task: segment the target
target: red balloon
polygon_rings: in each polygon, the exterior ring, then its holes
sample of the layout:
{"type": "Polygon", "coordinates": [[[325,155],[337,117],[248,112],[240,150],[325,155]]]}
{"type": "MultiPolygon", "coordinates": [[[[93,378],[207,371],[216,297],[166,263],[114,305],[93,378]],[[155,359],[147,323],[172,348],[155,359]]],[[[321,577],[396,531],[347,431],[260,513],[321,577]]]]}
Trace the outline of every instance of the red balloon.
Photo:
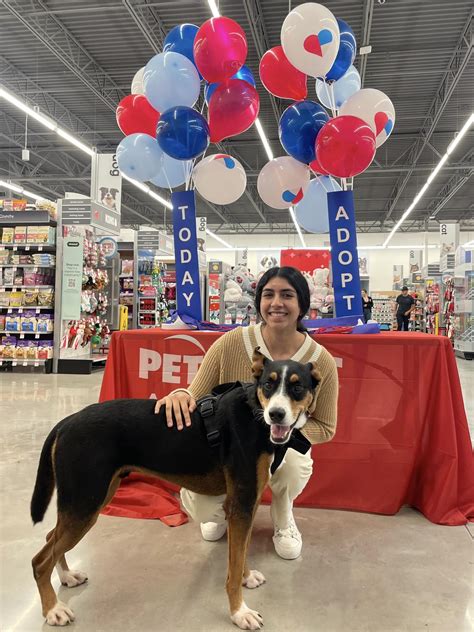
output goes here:
{"type": "Polygon", "coordinates": [[[329,175],[327,171],[323,169],[319,163],[317,158],[309,164],[309,166],[314,173],[318,175],[329,175]]]}
{"type": "Polygon", "coordinates": [[[219,142],[225,138],[245,132],[254,122],[258,116],[260,103],[258,94],[254,86],[243,80],[237,79],[231,79],[219,85],[213,93],[209,102],[208,119],[211,135],[210,142],[219,142]]]}
{"type": "Polygon", "coordinates": [[[137,95],[133,94],[125,97],[121,100],[116,110],[116,117],[117,123],[121,131],[127,136],[134,133],[145,133],[156,138],[156,132],[157,124],[160,118],[160,113],[152,107],[144,95],[139,94],[137,95]]]}
{"type": "Polygon", "coordinates": [[[342,115],[329,120],[320,131],[316,140],[316,152],[319,163],[328,174],[342,178],[355,176],[366,170],[373,160],[376,149],[376,142],[375,135],[370,126],[361,119],[350,115],[342,115]]]}
{"type": "Polygon", "coordinates": [[[245,62],[247,55],[247,41],[244,31],[235,21],[225,17],[215,17],[208,20],[199,28],[194,41],[194,61],[199,71],[206,81],[210,83],[222,82],[231,77],[240,69],[245,62]]]}
{"type": "Polygon", "coordinates": [[[290,63],[285,54],[282,46],[276,46],[265,53],[260,62],[259,71],[261,80],[266,89],[272,94],[278,97],[297,101],[306,99],[307,93],[307,75],[297,69],[290,63]]]}

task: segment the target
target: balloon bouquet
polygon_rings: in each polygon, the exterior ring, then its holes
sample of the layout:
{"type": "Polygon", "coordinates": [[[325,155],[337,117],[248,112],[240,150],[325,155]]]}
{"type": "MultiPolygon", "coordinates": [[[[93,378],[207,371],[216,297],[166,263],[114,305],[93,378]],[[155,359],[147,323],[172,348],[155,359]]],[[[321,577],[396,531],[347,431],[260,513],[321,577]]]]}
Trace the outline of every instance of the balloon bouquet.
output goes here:
{"type": "Polygon", "coordinates": [[[367,170],[375,155],[376,148],[383,144],[392,132],[395,120],[395,112],[392,102],[383,92],[373,89],[361,89],[360,76],[353,64],[357,50],[355,36],[350,26],[343,19],[338,19],[323,5],[310,2],[296,7],[285,18],[281,32],[281,45],[266,51],[260,62],[260,77],[266,89],[275,96],[294,101],[283,113],[279,122],[279,139],[288,156],[273,159],[264,166],[259,175],[257,185],[260,196],[265,203],[273,208],[282,209],[295,206],[295,215],[299,225],[309,232],[316,233],[329,232],[327,193],[342,190],[334,176],[342,179],[342,186],[346,188],[346,180],[367,170]],[[308,76],[316,79],[315,91],[321,105],[307,98],[307,82],[308,76]],[[310,172],[317,176],[310,182],[310,172]],[[331,110],[331,119],[325,108],[331,110]]]}
{"type": "Polygon", "coordinates": [[[196,188],[204,199],[216,204],[230,204],[240,198],[246,187],[246,174],[241,164],[234,158],[226,154],[219,153],[208,156],[196,164],[196,160],[204,155],[211,143],[217,143],[228,137],[243,133],[255,122],[259,111],[259,98],[252,73],[244,64],[247,54],[247,43],[244,31],[235,21],[225,17],[210,18],[200,28],[192,24],[185,24],[174,27],[166,36],[162,52],[152,57],[146,65],[138,70],[132,81],[132,94],[121,100],[116,111],[117,124],[125,136],[117,148],[117,161],[121,172],[130,178],[142,182],[148,181],[159,187],[173,188],[185,184],[188,189],[192,177],[196,188]],[[199,99],[202,79],[204,79],[204,99],[208,109],[207,119],[194,107],[199,99]]]}

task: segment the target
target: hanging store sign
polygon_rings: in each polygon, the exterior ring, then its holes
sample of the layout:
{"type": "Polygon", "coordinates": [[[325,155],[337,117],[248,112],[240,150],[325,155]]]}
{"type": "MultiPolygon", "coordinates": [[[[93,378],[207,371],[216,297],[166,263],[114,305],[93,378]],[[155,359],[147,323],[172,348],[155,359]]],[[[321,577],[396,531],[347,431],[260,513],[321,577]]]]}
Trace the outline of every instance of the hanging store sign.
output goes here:
{"type": "Polygon", "coordinates": [[[92,192],[93,198],[103,206],[112,211],[120,215],[121,211],[121,200],[122,178],[119,171],[115,153],[105,154],[96,154],[94,158],[96,161],[96,178],[95,191],[92,192]]]}
{"type": "Polygon", "coordinates": [[[178,314],[190,316],[198,320],[202,320],[202,312],[199,279],[199,266],[196,224],[195,195],[193,191],[172,192],[171,200],[173,205],[173,222],[176,277],[177,310],[178,314]]]}
{"type": "Polygon", "coordinates": [[[358,316],[362,314],[361,288],[360,283],[354,205],[352,191],[339,191],[328,193],[328,203],[331,251],[332,272],[335,301],[335,308],[337,317],[346,316],[358,316]]]}
{"type": "Polygon", "coordinates": [[[75,236],[64,238],[63,245],[63,263],[62,282],[61,305],[61,318],[64,320],[79,320],[81,313],[81,296],[82,284],[83,262],[83,236],[75,236]]]}
{"type": "Polygon", "coordinates": [[[69,198],[61,200],[62,225],[90,225],[91,217],[91,203],[90,199],[74,199],[69,198]]]}
{"type": "Polygon", "coordinates": [[[91,203],[91,214],[90,225],[95,228],[107,231],[108,234],[119,235],[121,223],[120,220],[120,213],[104,206],[93,201],[91,203]]]}

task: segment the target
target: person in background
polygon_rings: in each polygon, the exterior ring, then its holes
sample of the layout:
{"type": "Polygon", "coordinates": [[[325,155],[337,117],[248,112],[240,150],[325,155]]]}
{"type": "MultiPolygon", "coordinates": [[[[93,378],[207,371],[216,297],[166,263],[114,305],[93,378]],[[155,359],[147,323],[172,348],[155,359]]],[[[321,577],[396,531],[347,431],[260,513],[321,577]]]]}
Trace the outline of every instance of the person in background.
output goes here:
{"type": "Polygon", "coordinates": [[[408,295],[408,287],[403,285],[402,289],[402,293],[396,298],[397,308],[396,316],[397,320],[397,325],[398,331],[408,331],[409,327],[408,325],[411,312],[415,309],[415,301],[412,296],[408,295]]]}
{"type": "Polygon", "coordinates": [[[363,313],[365,321],[366,322],[371,319],[372,315],[373,303],[372,297],[368,296],[366,289],[362,289],[362,295],[363,313]]]}
{"type": "MultiPolygon", "coordinates": [[[[337,417],[338,378],[335,360],[327,350],[309,336],[301,320],[310,308],[310,294],[306,279],[297,269],[290,267],[273,267],[265,272],[259,281],[256,289],[255,306],[262,322],[245,327],[238,327],[222,336],[209,348],[199,369],[188,389],[178,389],[156,402],[155,413],[165,406],[168,427],[175,425],[180,430],[191,425],[190,415],[196,408],[196,401],[221,384],[237,381],[252,382],[252,356],[256,346],[270,360],[290,359],[303,363],[314,362],[321,376],[321,381],[309,409],[308,419],[301,431],[294,430],[291,438],[282,451],[276,452],[269,483],[272,493],[271,515],[274,527],[273,543],[277,554],[284,559],[296,559],[301,553],[302,539],[293,516],[293,501],[303,490],[312,474],[311,445],[330,441],[335,434],[337,417]]],[[[226,533],[227,525],[223,504],[226,496],[207,496],[182,488],[181,501],[187,513],[196,521],[201,522],[201,534],[205,540],[216,541],[226,533]]]]}

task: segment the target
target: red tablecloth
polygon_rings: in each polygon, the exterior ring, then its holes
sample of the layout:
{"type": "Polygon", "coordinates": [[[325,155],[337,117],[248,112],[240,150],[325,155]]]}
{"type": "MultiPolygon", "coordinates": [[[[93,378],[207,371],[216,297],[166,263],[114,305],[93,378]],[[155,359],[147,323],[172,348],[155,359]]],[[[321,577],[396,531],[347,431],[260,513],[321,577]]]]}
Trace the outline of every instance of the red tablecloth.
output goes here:
{"type": "MultiPolygon", "coordinates": [[[[340,382],[340,392],[337,433],[330,443],[313,446],[314,475],[295,504],[301,506],[356,510],[391,515],[407,504],[417,508],[432,522],[448,525],[459,525],[474,517],[474,461],[455,358],[449,341],[445,338],[416,333],[390,332],[377,335],[351,335],[335,334],[316,337],[337,360],[340,382]]],[[[158,397],[191,380],[205,351],[220,334],[212,332],[149,330],[113,333],[100,399],[158,397]]],[[[119,489],[109,511],[122,516],[121,495],[124,491],[119,489]]],[[[161,517],[158,512],[149,516],[148,502],[141,512],[139,496],[137,492],[137,517],[161,517]]],[[[130,483],[125,483],[127,499],[127,507],[130,501],[130,483]]],[[[161,515],[170,515],[167,507],[161,515]]],[[[180,510],[176,501],[176,514],[180,510]]]]}

